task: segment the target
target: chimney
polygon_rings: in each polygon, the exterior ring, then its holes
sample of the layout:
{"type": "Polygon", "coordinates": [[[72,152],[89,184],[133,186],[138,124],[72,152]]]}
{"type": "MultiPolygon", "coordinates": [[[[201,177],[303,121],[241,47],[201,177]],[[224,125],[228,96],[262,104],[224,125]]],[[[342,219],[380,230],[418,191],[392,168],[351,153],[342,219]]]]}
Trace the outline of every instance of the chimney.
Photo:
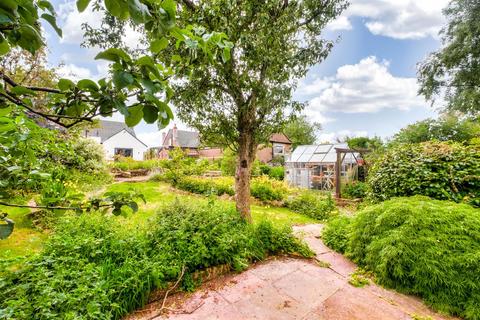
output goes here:
{"type": "Polygon", "coordinates": [[[175,123],[172,130],[172,146],[176,146],[178,145],[177,142],[178,138],[177,127],[175,123]]]}
{"type": "Polygon", "coordinates": [[[161,145],[164,146],[166,142],[165,140],[166,138],[166,134],[164,131],[162,134],[162,138],[161,145]]]}

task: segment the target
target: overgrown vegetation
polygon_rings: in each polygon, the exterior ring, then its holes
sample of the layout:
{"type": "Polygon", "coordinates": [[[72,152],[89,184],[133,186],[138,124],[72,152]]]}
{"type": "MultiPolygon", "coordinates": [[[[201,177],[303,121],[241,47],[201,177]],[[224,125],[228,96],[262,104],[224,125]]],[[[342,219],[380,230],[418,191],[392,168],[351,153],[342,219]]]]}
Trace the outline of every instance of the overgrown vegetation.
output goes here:
{"type": "Polygon", "coordinates": [[[423,195],[442,200],[452,200],[458,202],[466,202],[476,206],[480,206],[480,145],[471,145],[465,146],[457,143],[437,142],[426,142],[419,144],[406,144],[393,147],[387,150],[375,163],[370,170],[367,181],[369,186],[368,197],[375,201],[382,201],[394,197],[402,196],[423,195]]]}
{"type": "Polygon", "coordinates": [[[282,166],[273,166],[261,164],[259,167],[261,174],[268,176],[270,178],[278,180],[283,181],[285,176],[285,169],[282,164],[282,166]]]}
{"type": "Polygon", "coordinates": [[[298,213],[303,214],[318,220],[325,220],[331,217],[335,209],[335,205],[333,200],[330,194],[326,196],[320,196],[317,192],[311,191],[303,191],[292,199],[286,202],[286,206],[293,211],[298,213]]]}
{"type": "MultiPolygon", "coordinates": [[[[0,191],[5,198],[15,192],[24,194],[32,192],[41,193],[45,188],[49,188],[54,181],[67,182],[80,186],[89,184],[93,175],[96,181],[109,181],[104,158],[103,149],[91,141],[78,138],[73,134],[62,133],[58,131],[40,127],[32,120],[20,114],[15,118],[15,122],[8,126],[3,127],[0,131],[0,181],[0,191]]],[[[10,112],[2,109],[0,113],[0,121],[8,118],[1,113],[10,112]]]]}
{"type": "Polygon", "coordinates": [[[406,198],[398,198],[365,208],[352,219],[342,217],[332,220],[323,232],[323,238],[326,244],[340,252],[345,252],[352,260],[373,273],[380,284],[405,292],[422,296],[428,304],[441,311],[474,320],[479,319],[480,313],[478,275],[480,264],[478,257],[480,250],[480,211],[466,204],[458,204],[453,202],[434,200],[421,196],[406,198]]]}
{"type": "Polygon", "coordinates": [[[152,159],[140,161],[134,160],[132,158],[124,157],[120,157],[113,162],[109,164],[109,168],[125,171],[137,170],[142,169],[150,170],[160,168],[162,164],[162,160],[156,159],[152,159]]]}
{"type": "Polygon", "coordinates": [[[146,303],[149,293],[156,288],[166,288],[169,282],[177,280],[184,271],[181,281],[183,289],[191,289],[196,284],[192,276],[194,272],[211,266],[227,264],[236,270],[243,270],[251,262],[265,258],[269,254],[298,253],[308,257],[313,253],[293,236],[290,228],[278,229],[266,221],[252,226],[244,222],[232,206],[213,203],[202,205],[187,205],[176,202],[161,210],[154,221],[145,229],[126,227],[121,218],[107,217],[97,214],[64,217],[47,243],[43,252],[29,261],[20,271],[6,274],[0,281],[0,314],[1,318],[32,319],[56,318],[61,319],[119,319],[125,314],[146,303]]]}
{"type": "Polygon", "coordinates": [[[359,181],[352,181],[354,182],[349,182],[342,185],[342,191],[341,189],[342,197],[349,199],[361,199],[365,197],[367,193],[367,184],[363,182],[359,181]]]}

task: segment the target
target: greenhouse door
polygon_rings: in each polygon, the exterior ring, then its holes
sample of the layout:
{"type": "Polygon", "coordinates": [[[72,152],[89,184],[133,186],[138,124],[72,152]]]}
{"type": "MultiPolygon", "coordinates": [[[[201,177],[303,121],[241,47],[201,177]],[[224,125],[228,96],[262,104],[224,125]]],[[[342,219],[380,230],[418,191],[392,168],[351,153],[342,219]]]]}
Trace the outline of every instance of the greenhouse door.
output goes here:
{"type": "Polygon", "coordinates": [[[310,187],[310,173],[309,175],[310,170],[308,169],[300,169],[300,173],[299,177],[300,177],[299,181],[299,185],[301,188],[305,188],[309,189],[310,187]]]}

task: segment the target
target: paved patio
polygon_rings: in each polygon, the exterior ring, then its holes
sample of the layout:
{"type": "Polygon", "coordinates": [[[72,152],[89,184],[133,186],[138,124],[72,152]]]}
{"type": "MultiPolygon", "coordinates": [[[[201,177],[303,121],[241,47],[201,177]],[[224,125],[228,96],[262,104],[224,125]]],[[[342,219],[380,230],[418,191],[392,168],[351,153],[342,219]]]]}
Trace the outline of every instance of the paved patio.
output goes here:
{"type": "Polygon", "coordinates": [[[305,240],[316,253],[319,260],[330,263],[330,267],[322,267],[314,261],[290,258],[272,259],[259,264],[240,274],[224,276],[205,284],[193,294],[177,294],[168,299],[169,314],[153,317],[161,305],[157,303],[146,308],[150,314],[143,314],[141,319],[226,319],[230,320],[243,319],[326,319],[330,320],[375,319],[454,319],[434,313],[417,298],[400,294],[371,284],[359,289],[348,283],[349,276],[357,267],[341,255],[331,251],[317,237],[320,233],[322,225],[310,225],[294,228],[299,236],[303,236],[305,240]]]}

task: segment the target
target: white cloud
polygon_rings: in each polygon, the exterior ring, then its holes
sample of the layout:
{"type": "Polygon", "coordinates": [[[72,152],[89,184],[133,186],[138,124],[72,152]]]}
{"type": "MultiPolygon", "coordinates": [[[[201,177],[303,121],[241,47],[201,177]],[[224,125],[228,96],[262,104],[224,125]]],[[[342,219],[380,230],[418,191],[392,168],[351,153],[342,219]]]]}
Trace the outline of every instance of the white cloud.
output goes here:
{"type": "Polygon", "coordinates": [[[154,132],[138,133],[136,134],[139,139],[143,142],[150,147],[157,147],[161,145],[162,143],[162,132],[165,132],[163,131],[152,131],[154,132]]]}
{"type": "Polygon", "coordinates": [[[360,17],[365,18],[365,26],[374,34],[400,39],[418,39],[430,36],[436,37],[439,31],[446,21],[442,13],[442,9],[448,4],[449,0],[350,0],[351,4],[343,14],[329,25],[329,30],[350,30],[352,27],[350,19],[354,17],[360,17]]]}
{"type": "Polygon", "coordinates": [[[360,131],[340,130],[342,131],[334,132],[329,132],[321,133],[318,137],[317,141],[320,143],[332,143],[343,142],[348,137],[367,137],[369,132],[365,131],[360,131]]]}
{"type": "Polygon", "coordinates": [[[74,64],[65,64],[60,66],[57,70],[60,77],[64,78],[68,78],[74,80],[78,80],[88,78],[93,78],[92,72],[88,68],[80,67],[74,64]]]}
{"type": "Polygon", "coordinates": [[[83,38],[84,30],[82,30],[82,24],[87,23],[91,26],[97,28],[101,26],[102,17],[102,13],[98,11],[93,11],[92,5],[89,5],[85,11],[80,13],[76,7],[75,1],[68,1],[60,6],[58,14],[59,18],[59,24],[63,31],[63,36],[60,43],[79,44],[83,42],[83,38]]]}
{"type": "Polygon", "coordinates": [[[315,80],[309,84],[301,83],[297,93],[309,93],[310,102],[305,112],[316,119],[321,117],[327,112],[360,113],[371,113],[390,108],[404,110],[426,106],[425,100],[417,95],[418,86],[415,78],[394,77],[388,70],[389,64],[385,61],[378,61],[376,57],[370,56],[353,65],[345,65],[339,68],[334,76],[315,80]]]}

